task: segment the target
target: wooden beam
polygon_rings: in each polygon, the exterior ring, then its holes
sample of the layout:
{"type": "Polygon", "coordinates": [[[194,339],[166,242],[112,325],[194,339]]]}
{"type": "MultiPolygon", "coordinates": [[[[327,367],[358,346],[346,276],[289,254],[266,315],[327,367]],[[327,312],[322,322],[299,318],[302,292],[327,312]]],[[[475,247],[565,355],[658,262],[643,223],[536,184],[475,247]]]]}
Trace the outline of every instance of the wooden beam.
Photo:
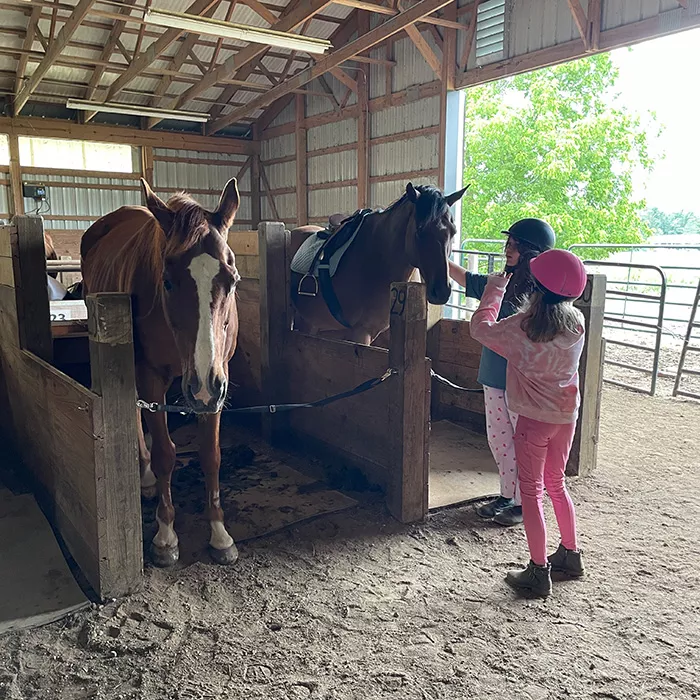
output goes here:
{"type": "Polygon", "coordinates": [[[15,216],[24,215],[24,203],[22,195],[21,175],[19,155],[18,136],[12,133],[9,137],[9,157],[10,155],[9,169],[11,196],[11,213],[15,216]]]}
{"type": "MultiPolygon", "coordinates": [[[[334,0],[334,4],[342,5],[369,12],[391,16],[396,16],[400,11],[395,7],[396,3],[393,3],[394,7],[390,7],[363,0],[334,0]]],[[[448,27],[459,30],[464,30],[465,27],[455,21],[439,17],[427,16],[419,21],[432,25],[448,27]]]]}
{"type": "Polygon", "coordinates": [[[155,187],[154,180],[154,164],[153,147],[149,146],[143,146],[141,149],[141,175],[148,183],[151,187],[155,187]]]}
{"type": "Polygon", "coordinates": [[[589,48],[589,37],[588,20],[579,0],[567,0],[570,10],[578,29],[580,35],[584,43],[586,50],[589,48]]]}
{"type": "Polygon", "coordinates": [[[17,117],[31,95],[53,64],[54,60],[60,55],[96,0],[80,0],[67,21],[60,30],[56,38],[51,44],[44,58],[34,71],[32,75],[24,85],[15,99],[13,113],[17,117]]]}
{"type": "Polygon", "coordinates": [[[266,195],[273,211],[273,215],[276,221],[280,221],[280,217],[276,205],[271,187],[264,167],[261,163],[260,168],[260,174],[262,183],[265,189],[266,195]]]}
{"type": "Polygon", "coordinates": [[[297,225],[302,226],[308,224],[308,206],[307,183],[308,176],[307,163],[307,132],[303,125],[305,117],[305,96],[296,94],[295,99],[296,162],[296,197],[297,225]]]}
{"type": "Polygon", "coordinates": [[[472,14],[471,14],[467,32],[459,65],[461,71],[466,71],[473,44],[475,39],[478,15],[478,7],[481,0],[475,0],[472,6],[472,14]]]}
{"type": "Polygon", "coordinates": [[[588,8],[589,38],[588,44],[591,51],[598,51],[600,44],[600,37],[602,22],[602,0],[589,0],[588,8]]]}
{"type": "Polygon", "coordinates": [[[260,130],[257,124],[252,125],[254,143],[257,145],[256,151],[251,156],[251,212],[252,222],[254,226],[258,226],[261,220],[261,206],[260,185],[261,179],[260,174],[261,168],[260,155],[260,130]]]}
{"type": "MultiPolygon", "coordinates": [[[[440,118],[439,126],[440,126],[438,141],[439,157],[439,170],[438,183],[440,188],[445,188],[446,151],[447,147],[446,139],[447,125],[447,99],[448,93],[454,90],[456,69],[456,32],[451,29],[445,29],[444,47],[441,66],[440,118]]],[[[447,8],[448,16],[456,18],[456,5],[452,4],[447,8]]],[[[455,149],[461,146],[454,144],[455,149]]]]}
{"type": "MultiPolygon", "coordinates": [[[[134,58],[129,67],[109,88],[104,101],[108,102],[113,100],[118,93],[135,78],[153,63],[167,48],[183,34],[183,30],[175,29],[167,29],[157,40],[150,44],[146,50],[134,58]]],[[[185,10],[189,14],[201,15],[219,0],[196,0],[185,10]]]]}
{"type": "MultiPolygon", "coordinates": [[[[24,51],[31,51],[34,41],[35,33],[41,12],[41,8],[34,7],[28,23],[26,33],[22,47],[24,51]]],[[[27,65],[27,58],[26,54],[22,54],[19,59],[16,74],[14,94],[18,95],[21,89],[27,65]]]]}
{"type": "Polygon", "coordinates": [[[340,82],[357,94],[358,92],[358,82],[352,78],[339,67],[334,67],[329,72],[340,82]]]}
{"type": "Polygon", "coordinates": [[[212,134],[248,115],[255,110],[265,106],[295,89],[299,88],[347,60],[396,34],[428,14],[448,5],[454,0],[421,0],[417,4],[327,56],[320,59],[316,64],[272,89],[266,94],[252,100],[244,107],[237,109],[208,125],[207,133],[212,134]]]}
{"type": "MultiPolygon", "coordinates": [[[[495,62],[484,67],[471,69],[459,75],[456,84],[458,89],[477,85],[530,71],[536,69],[559,64],[584,56],[586,52],[581,39],[575,40],[519,56],[495,62]]],[[[595,52],[604,52],[638,43],[645,40],[671,34],[688,29],[700,27],[700,14],[692,15],[688,14],[676,25],[666,22],[661,15],[617,27],[600,33],[599,45],[595,52]]]]}
{"type": "Polygon", "coordinates": [[[241,0],[242,3],[246,5],[266,21],[271,26],[277,22],[279,18],[258,0],[241,0]]]}
{"type": "MultiPolygon", "coordinates": [[[[101,61],[108,62],[117,47],[117,44],[126,24],[126,20],[116,20],[109,34],[107,41],[101,54],[101,61]]],[[[86,93],[86,100],[92,100],[96,91],[105,72],[105,66],[100,65],[95,67],[93,74],[90,79],[86,93]]],[[[124,0],[125,7],[121,8],[121,12],[126,15],[130,14],[130,9],[136,2],[136,0],[124,0]]]]}
{"type": "MultiPolygon", "coordinates": [[[[357,121],[357,205],[358,209],[368,207],[370,199],[370,184],[369,180],[370,168],[369,93],[367,74],[363,71],[358,74],[358,103],[359,113],[357,121]]],[[[358,34],[363,35],[370,31],[369,16],[363,12],[358,18],[358,34]]]]}
{"type": "MultiPolygon", "coordinates": [[[[205,77],[201,81],[184,92],[170,109],[181,109],[191,99],[212,87],[223,78],[231,76],[235,72],[265,52],[269,47],[256,44],[250,44],[237,53],[230,57],[205,77]]],[[[294,10],[270,27],[276,31],[290,31],[300,25],[332,3],[332,0],[304,0],[294,10]]]]}
{"type": "Polygon", "coordinates": [[[405,28],[406,33],[433,71],[438,79],[441,77],[441,61],[432,49],[427,41],[420,32],[414,25],[410,25],[405,28]]]}
{"type": "Polygon", "coordinates": [[[53,119],[15,118],[0,117],[0,133],[5,133],[11,136],[34,136],[49,138],[74,139],[112,143],[123,143],[135,146],[149,145],[154,147],[220,153],[245,154],[255,153],[257,145],[254,141],[222,137],[213,138],[184,133],[151,131],[107,125],[79,124],[66,120],[53,119]]]}

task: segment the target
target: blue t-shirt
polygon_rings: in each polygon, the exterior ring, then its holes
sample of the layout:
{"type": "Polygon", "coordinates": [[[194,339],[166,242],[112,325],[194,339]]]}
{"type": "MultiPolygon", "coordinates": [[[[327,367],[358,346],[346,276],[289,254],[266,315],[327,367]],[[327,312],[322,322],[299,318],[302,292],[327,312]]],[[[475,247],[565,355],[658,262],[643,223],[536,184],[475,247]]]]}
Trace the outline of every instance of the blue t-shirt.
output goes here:
{"type": "MultiPolygon", "coordinates": [[[[486,347],[482,347],[482,351],[477,380],[481,385],[505,391],[506,385],[506,371],[507,363],[506,359],[486,347]]],[[[488,279],[487,275],[471,273],[467,271],[465,293],[468,298],[481,299],[488,279]]],[[[504,301],[498,316],[499,320],[512,315],[517,311],[516,306],[510,301],[504,301]]]]}

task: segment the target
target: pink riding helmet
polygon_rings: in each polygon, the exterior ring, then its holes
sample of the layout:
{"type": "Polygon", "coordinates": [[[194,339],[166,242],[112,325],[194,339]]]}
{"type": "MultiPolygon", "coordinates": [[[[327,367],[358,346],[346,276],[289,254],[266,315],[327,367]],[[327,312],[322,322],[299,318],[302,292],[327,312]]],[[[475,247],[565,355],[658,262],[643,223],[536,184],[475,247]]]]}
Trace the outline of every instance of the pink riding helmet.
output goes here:
{"type": "Polygon", "coordinates": [[[542,253],[530,261],[531,272],[535,279],[546,289],[565,298],[578,298],[584,291],[587,281],[587,274],[583,262],[574,254],[566,250],[552,249],[542,253]]]}

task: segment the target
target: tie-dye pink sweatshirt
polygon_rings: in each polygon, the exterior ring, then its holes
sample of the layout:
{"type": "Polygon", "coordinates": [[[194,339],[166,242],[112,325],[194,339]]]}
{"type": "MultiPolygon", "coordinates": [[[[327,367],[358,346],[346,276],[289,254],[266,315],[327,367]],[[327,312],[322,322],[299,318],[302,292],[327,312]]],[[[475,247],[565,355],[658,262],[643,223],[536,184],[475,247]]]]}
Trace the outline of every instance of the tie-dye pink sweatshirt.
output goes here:
{"type": "Polygon", "coordinates": [[[497,319],[507,283],[505,278],[490,276],[479,307],[471,319],[471,336],[495,352],[507,359],[506,394],[509,409],[515,413],[542,422],[556,424],[574,423],[577,419],[579,406],[578,367],[584,343],[584,329],[582,325],[578,334],[567,332],[548,342],[532,342],[520,326],[524,314],[518,313],[499,321],[497,319]]]}

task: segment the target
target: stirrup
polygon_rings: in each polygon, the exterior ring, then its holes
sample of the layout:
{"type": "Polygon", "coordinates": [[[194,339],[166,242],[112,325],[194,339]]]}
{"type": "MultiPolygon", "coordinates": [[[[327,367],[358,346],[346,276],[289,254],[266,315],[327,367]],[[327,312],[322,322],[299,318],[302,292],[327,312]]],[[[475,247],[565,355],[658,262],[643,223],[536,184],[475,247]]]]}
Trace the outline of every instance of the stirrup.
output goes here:
{"type": "Polygon", "coordinates": [[[302,278],[299,283],[297,291],[298,295],[302,296],[317,297],[319,290],[319,284],[318,279],[313,275],[307,272],[302,278]],[[302,289],[307,278],[313,280],[313,291],[309,291],[302,289]]]}

